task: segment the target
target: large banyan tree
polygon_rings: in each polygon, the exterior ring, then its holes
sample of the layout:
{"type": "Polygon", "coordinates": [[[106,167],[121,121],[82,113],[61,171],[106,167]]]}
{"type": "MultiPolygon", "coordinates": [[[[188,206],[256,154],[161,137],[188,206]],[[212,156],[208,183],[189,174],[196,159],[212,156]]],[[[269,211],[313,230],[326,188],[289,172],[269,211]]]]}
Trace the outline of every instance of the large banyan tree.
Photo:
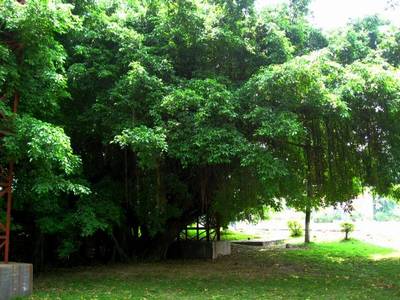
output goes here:
{"type": "Polygon", "coordinates": [[[13,247],[17,251],[18,242],[32,243],[31,252],[21,249],[15,253],[39,264],[60,259],[74,263],[93,260],[128,259],[134,257],[163,257],[168,247],[182,229],[200,217],[208,217],[222,226],[232,221],[259,214],[269,207],[279,208],[283,201],[308,213],[315,207],[350,201],[365,186],[374,187],[377,193],[387,194],[396,190],[398,182],[399,122],[400,81],[394,56],[397,40],[394,28],[389,40],[380,38],[379,20],[360,21],[329,39],[307,22],[305,2],[292,0],[290,4],[256,11],[252,0],[223,1],[219,0],[138,1],[28,1],[24,7],[10,0],[2,0],[0,11],[0,37],[3,42],[10,34],[24,47],[24,57],[17,59],[4,42],[0,44],[0,69],[1,113],[8,115],[8,125],[15,132],[1,142],[1,162],[15,160],[16,166],[13,247]],[[10,112],[9,103],[14,89],[21,93],[21,107],[17,115],[10,112]],[[375,34],[362,35],[367,30],[375,34]]]}

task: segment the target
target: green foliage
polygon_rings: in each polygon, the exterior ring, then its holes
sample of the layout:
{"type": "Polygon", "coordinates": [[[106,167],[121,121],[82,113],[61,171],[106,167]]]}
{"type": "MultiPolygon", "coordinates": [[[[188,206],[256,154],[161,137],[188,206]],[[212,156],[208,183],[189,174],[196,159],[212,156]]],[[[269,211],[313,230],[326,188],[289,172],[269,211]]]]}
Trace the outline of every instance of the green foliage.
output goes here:
{"type": "Polygon", "coordinates": [[[335,136],[330,132],[341,130],[340,123],[346,122],[348,115],[347,104],[339,98],[335,90],[330,87],[334,84],[331,77],[332,72],[343,73],[340,67],[330,62],[323,53],[313,56],[298,58],[284,64],[263,70],[252,79],[243,91],[252,98],[253,112],[247,116],[249,120],[256,127],[257,137],[262,141],[276,140],[276,151],[281,154],[286,153],[281,158],[290,175],[286,179],[287,184],[286,197],[288,203],[298,209],[303,210],[309,205],[313,206],[324,205],[321,199],[325,199],[326,203],[344,201],[359,192],[354,186],[355,169],[347,168],[346,173],[341,169],[336,169],[340,165],[331,161],[336,160],[342,164],[352,159],[349,154],[331,146],[330,142],[335,136]],[[343,184],[338,189],[337,180],[341,180],[343,184]]]}
{"type": "Polygon", "coordinates": [[[162,153],[167,151],[166,135],[162,132],[162,128],[158,127],[153,130],[144,126],[131,129],[124,129],[121,135],[116,136],[113,142],[118,143],[122,148],[129,146],[132,150],[136,152],[140,161],[140,165],[144,168],[150,168],[155,165],[157,159],[162,153]]]}
{"type": "Polygon", "coordinates": [[[88,183],[80,177],[82,161],[73,151],[69,138],[55,120],[61,103],[69,97],[64,69],[66,58],[66,53],[58,38],[62,34],[79,25],[79,19],[71,14],[72,6],[59,2],[29,1],[23,6],[16,1],[3,1],[0,9],[1,37],[18,45],[14,51],[1,45],[0,93],[3,97],[0,109],[8,118],[6,128],[12,132],[1,141],[1,163],[11,160],[16,162],[14,211],[16,215],[23,214],[26,218],[16,218],[15,224],[21,235],[47,234],[64,236],[68,239],[71,232],[79,233],[82,229],[70,218],[75,212],[73,199],[90,195],[88,183]],[[15,115],[10,112],[15,90],[20,94],[19,114],[15,115]]]}
{"type": "Polygon", "coordinates": [[[264,55],[266,64],[278,64],[283,63],[287,61],[293,56],[294,48],[290,40],[286,35],[285,31],[281,29],[274,23],[265,23],[261,20],[258,25],[256,34],[260,41],[260,46],[259,51],[264,55]]]}
{"type": "Polygon", "coordinates": [[[353,223],[345,222],[341,224],[341,231],[345,233],[345,240],[348,240],[349,239],[348,235],[355,230],[355,225],[353,223]]]}
{"type": "Polygon", "coordinates": [[[374,203],[374,220],[383,222],[388,221],[399,221],[400,219],[400,212],[399,207],[395,201],[395,200],[388,198],[384,198],[375,196],[373,199],[374,203]]]}
{"type": "Polygon", "coordinates": [[[58,111],[61,99],[66,99],[69,95],[66,89],[67,84],[64,72],[64,66],[66,55],[63,46],[56,38],[56,34],[62,34],[74,27],[79,25],[78,19],[71,14],[71,6],[57,1],[51,4],[45,1],[30,1],[25,5],[20,5],[17,1],[5,0],[0,9],[0,21],[2,25],[1,32],[10,33],[17,45],[23,45],[23,60],[19,54],[9,52],[4,59],[9,68],[5,86],[1,89],[1,94],[11,95],[16,87],[21,95],[20,111],[41,118],[48,118],[58,111]]]}
{"type": "Polygon", "coordinates": [[[223,84],[211,79],[204,80],[195,80],[189,81],[183,86],[175,89],[161,100],[161,114],[165,121],[164,125],[167,129],[168,133],[169,154],[180,161],[183,165],[212,164],[230,163],[231,159],[239,154],[243,145],[246,141],[239,131],[235,127],[235,121],[237,116],[236,109],[236,103],[231,93],[223,84]]]}
{"type": "Polygon", "coordinates": [[[290,232],[290,236],[293,237],[298,237],[303,236],[303,231],[302,226],[298,221],[294,220],[290,220],[289,222],[288,220],[288,227],[290,232]]]}
{"type": "Polygon", "coordinates": [[[371,16],[363,19],[357,20],[351,24],[341,32],[338,32],[331,37],[331,43],[329,47],[331,49],[334,59],[344,64],[350,64],[358,60],[361,60],[372,54],[378,47],[379,43],[383,40],[381,28],[386,22],[377,16],[371,16]]]}
{"type": "Polygon", "coordinates": [[[357,156],[361,160],[360,169],[364,174],[362,176],[365,180],[365,185],[374,186],[378,194],[385,194],[390,192],[391,182],[395,182],[395,171],[398,167],[397,159],[398,153],[396,144],[398,140],[397,134],[393,134],[398,131],[398,122],[396,122],[399,113],[398,106],[400,94],[400,84],[396,71],[389,69],[388,70],[379,65],[355,63],[347,68],[346,82],[340,90],[341,96],[349,105],[352,116],[350,124],[355,129],[349,137],[352,145],[356,146],[357,156]],[[389,148],[394,150],[388,152],[389,148]]]}
{"type": "Polygon", "coordinates": [[[5,42],[0,45],[0,113],[7,117],[0,128],[14,133],[3,140],[0,150],[2,163],[14,159],[17,163],[15,185],[15,209],[21,215],[15,223],[21,223],[21,236],[35,236],[37,250],[47,241],[64,258],[85,247],[120,259],[135,255],[149,255],[152,250],[165,254],[165,248],[186,225],[205,215],[218,216],[222,226],[234,220],[263,218],[269,208],[279,209],[283,200],[300,211],[348,201],[369,185],[376,193],[396,195],[400,157],[399,122],[400,87],[396,60],[397,34],[395,29],[382,31],[385,22],[374,16],[355,21],[341,31],[327,37],[308,22],[309,0],[294,1],[257,12],[252,0],[230,1],[211,0],[145,1],[66,1],[28,1],[24,6],[12,0],[4,0],[0,9],[0,39],[11,39],[24,47],[12,50],[5,42]],[[18,114],[12,114],[11,109],[15,89],[21,96],[18,114]],[[103,246],[90,246],[96,238],[103,246]]]}
{"type": "Polygon", "coordinates": [[[290,0],[289,2],[289,6],[293,19],[298,19],[296,18],[307,16],[309,13],[309,7],[311,3],[311,0],[290,0]]]}
{"type": "Polygon", "coordinates": [[[379,46],[379,47],[382,52],[382,56],[391,64],[396,67],[400,66],[400,30],[396,30],[398,31],[392,30],[389,34],[385,36],[385,40],[384,38],[379,46]]]}
{"type": "Polygon", "coordinates": [[[43,168],[46,172],[57,171],[61,171],[68,175],[75,173],[81,162],[79,158],[74,155],[70,144],[70,138],[66,136],[63,130],[59,127],[52,126],[51,124],[26,116],[15,120],[15,126],[16,134],[9,136],[4,139],[5,143],[5,152],[9,159],[17,162],[24,158],[30,161],[32,166],[38,168],[43,168]]]}
{"type": "MultiPolygon", "coordinates": [[[[312,51],[324,48],[328,45],[327,39],[319,29],[313,28],[306,18],[308,11],[310,1],[306,0],[296,0],[290,1],[289,5],[285,4],[281,6],[267,8],[260,13],[261,24],[265,24],[266,28],[277,29],[280,33],[284,33],[285,39],[279,38],[281,46],[280,50],[282,54],[282,51],[289,54],[302,55],[310,53],[312,51]]],[[[273,36],[265,38],[265,41],[270,41],[273,37],[276,44],[271,44],[276,46],[278,39],[273,36]]],[[[281,63],[284,61],[271,62],[274,63],[281,63]]],[[[272,33],[276,34],[275,31],[272,33]]]]}

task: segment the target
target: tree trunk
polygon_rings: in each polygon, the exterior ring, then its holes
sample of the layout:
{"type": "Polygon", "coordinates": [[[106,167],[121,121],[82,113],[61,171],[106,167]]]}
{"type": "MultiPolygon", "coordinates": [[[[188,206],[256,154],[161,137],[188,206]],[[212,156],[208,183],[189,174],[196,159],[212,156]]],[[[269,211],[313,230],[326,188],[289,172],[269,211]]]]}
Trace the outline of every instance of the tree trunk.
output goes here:
{"type": "Polygon", "coordinates": [[[113,259],[114,262],[115,260],[115,254],[118,253],[120,262],[121,261],[125,261],[124,262],[131,260],[130,259],[129,255],[126,254],[124,250],[121,246],[119,242],[115,236],[113,232],[111,232],[111,236],[112,240],[114,243],[114,248],[116,252],[114,252],[113,259]]]}
{"type": "Polygon", "coordinates": [[[221,240],[221,227],[219,214],[216,214],[216,240],[219,241],[221,240]]]}
{"type": "Polygon", "coordinates": [[[37,272],[43,271],[45,262],[44,257],[44,242],[45,238],[43,233],[38,229],[35,230],[34,240],[33,259],[33,263],[35,267],[35,272],[39,271],[37,272]]]}
{"type": "Polygon", "coordinates": [[[305,243],[310,243],[310,225],[311,213],[311,209],[308,205],[305,212],[306,216],[305,217],[305,243]]]}
{"type": "Polygon", "coordinates": [[[313,168],[312,168],[314,161],[314,157],[312,153],[311,145],[309,143],[306,149],[306,153],[308,169],[307,180],[307,201],[305,213],[305,244],[310,243],[310,230],[311,208],[311,200],[313,197],[313,186],[312,188],[313,168]]]}

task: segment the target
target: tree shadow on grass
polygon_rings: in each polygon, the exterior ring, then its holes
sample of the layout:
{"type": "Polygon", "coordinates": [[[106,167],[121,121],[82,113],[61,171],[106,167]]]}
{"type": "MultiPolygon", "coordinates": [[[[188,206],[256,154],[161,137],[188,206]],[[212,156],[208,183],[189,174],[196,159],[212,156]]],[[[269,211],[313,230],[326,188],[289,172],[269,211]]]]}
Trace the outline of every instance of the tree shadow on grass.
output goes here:
{"type": "Polygon", "coordinates": [[[170,261],[158,263],[146,263],[93,267],[74,270],[66,270],[47,275],[35,282],[36,290],[33,300],[52,299],[200,299],[395,299],[400,298],[400,255],[395,250],[376,246],[355,240],[343,242],[313,244],[297,249],[270,249],[248,246],[234,246],[232,255],[212,261],[202,260],[170,261]]]}

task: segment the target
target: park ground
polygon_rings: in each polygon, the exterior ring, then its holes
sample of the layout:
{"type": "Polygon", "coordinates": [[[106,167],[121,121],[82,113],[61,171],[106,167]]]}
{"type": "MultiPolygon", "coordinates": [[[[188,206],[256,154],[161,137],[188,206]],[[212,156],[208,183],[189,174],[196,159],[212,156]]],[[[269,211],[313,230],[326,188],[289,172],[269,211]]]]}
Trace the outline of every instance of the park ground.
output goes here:
{"type": "Polygon", "coordinates": [[[35,281],[35,290],[31,300],[54,299],[76,300],[81,299],[161,299],[400,299],[400,251],[379,246],[356,240],[344,241],[313,243],[306,247],[300,244],[291,248],[269,248],[235,245],[231,256],[221,257],[214,261],[198,260],[180,261],[180,260],[155,263],[141,263],[55,270],[41,275],[35,281]]]}
{"type": "MultiPolygon", "coordinates": [[[[351,235],[353,238],[372,244],[388,248],[398,249],[400,252],[400,233],[399,235],[400,222],[396,221],[381,222],[371,221],[358,221],[354,222],[350,221],[355,225],[355,231],[351,235]]],[[[268,221],[262,221],[255,224],[244,222],[237,223],[229,229],[238,234],[245,234],[249,235],[253,238],[261,240],[275,240],[288,239],[290,235],[287,224],[287,220],[272,219],[268,221]]],[[[311,234],[312,240],[317,242],[336,241],[341,239],[345,236],[341,231],[341,223],[344,221],[337,221],[329,223],[311,223],[311,234]]],[[[300,218],[293,218],[302,224],[305,217],[300,215],[300,218]]],[[[297,242],[303,241],[302,239],[298,239],[297,242]]]]}

